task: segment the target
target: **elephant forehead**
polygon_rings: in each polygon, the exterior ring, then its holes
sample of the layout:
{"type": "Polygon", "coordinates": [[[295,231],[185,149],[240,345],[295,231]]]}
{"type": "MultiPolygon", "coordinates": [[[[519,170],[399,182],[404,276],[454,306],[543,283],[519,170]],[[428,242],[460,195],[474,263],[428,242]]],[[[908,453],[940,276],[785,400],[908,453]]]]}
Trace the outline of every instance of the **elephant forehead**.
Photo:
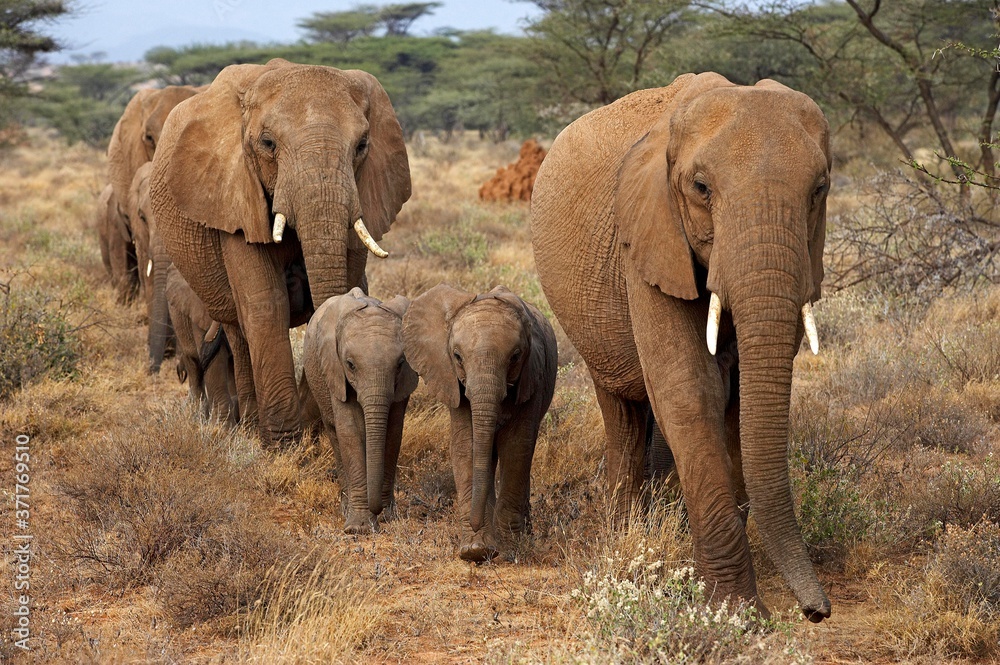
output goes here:
{"type": "Polygon", "coordinates": [[[496,299],[485,299],[468,305],[459,314],[452,327],[452,343],[465,345],[492,344],[500,346],[514,346],[525,336],[520,319],[510,306],[496,299]]]}
{"type": "Polygon", "coordinates": [[[352,81],[340,71],[332,68],[316,66],[295,66],[280,68],[263,73],[245,95],[244,105],[249,109],[259,108],[272,111],[290,117],[312,116],[318,118],[341,117],[345,112],[360,119],[364,117],[355,100],[352,81]]]}

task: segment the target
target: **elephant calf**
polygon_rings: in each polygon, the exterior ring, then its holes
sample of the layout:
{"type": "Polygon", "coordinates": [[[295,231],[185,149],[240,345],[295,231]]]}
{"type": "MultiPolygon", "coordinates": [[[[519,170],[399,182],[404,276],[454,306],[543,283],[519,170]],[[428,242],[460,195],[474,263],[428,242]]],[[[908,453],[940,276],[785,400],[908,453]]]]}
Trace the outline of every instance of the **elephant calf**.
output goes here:
{"type": "Polygon", "coordinates": [[[394,507],[394,484],[405,413],[410,395],[417,387],[418,377],[405,360],[401,334],[402,318],[409,306],[409,299],[397,296],[383,303],[355,287],[349,293],[327,299],[310,319],[303,342],[304,379],[316,402],[336,455],[346,521],[344,531],[350,534],[370,532],[376,528],[378,516],[384,512],[391,514],[394,507]]]}
{"type": "Polygon", "coordinates": [[[442,283],[414,300],[403,321],[403,340],[407,359],[424,380],[431,393],[451,409],[451,455],[463,531],[459,557],[471,561],[483,561],[497,555],[496,529],[519,534],[529,527],[530,469],[540,423],[552,400],[557,372],[557,346],[553,328],[539,310],[500,285],[486,294],[474,295],[442,283]]]}
{"type": "Polygon", "coordinates": [[[213,358],[206,358],[207,366],[202,366],[206,334],[213,322],[206,308],[175,267],[170,266],[167,273],[166,286],[166,300],[176,335],[179,379],[188,381],[190,398],[201,405],[203,415],[234,425],[238,419],[238,409],[232,356],[223,336],[213,358]]]}

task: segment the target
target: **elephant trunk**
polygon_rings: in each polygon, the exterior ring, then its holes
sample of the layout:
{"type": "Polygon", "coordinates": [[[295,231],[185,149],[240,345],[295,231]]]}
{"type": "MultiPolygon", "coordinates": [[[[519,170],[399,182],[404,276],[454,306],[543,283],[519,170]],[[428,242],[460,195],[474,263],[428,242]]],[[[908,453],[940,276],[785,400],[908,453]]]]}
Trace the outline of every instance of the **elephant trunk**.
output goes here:
{"type": "MultiPolygon", "coordinates": [[[[795,231],[803,225],[779,221],[771,224],[750,224],[755,236],[740,249],[742,258],[735,262],[739,274],[728,291],[738,343],[739,362],[740,418],[743,469],[752,509],[769,556],[793,591],[804,613],[811,620],[817,622],[830,615],[830,603],[819,582],[810,560],[794,513],[788,468],[789,417],[793,362],[801,339],[800,312],[811,277],[808,272],[808,247],[795,231]]],[[[782,216],[802,214],[787,210],[782,216]]]]}
{"type": "Polygon", "coordinates": [[[375,515],[380,514],[384,508],[383,501],[383,489],[385,470],[385,454],[388,417],[394,385],[392,376],[388,372],[374,378],[373,384],[375,388],[358,396],[364,416],[365,428],[365,443],[368,510],[375,515]]]}
{"type": "Polygon", "coordinates": [[[474,378],[470,376],[465,383],[470,402],[472,415],[473,445],[472,457],[473,467],[471,509],[469,518],[472,531],[480,531],[486,520],[486,507],[492,487],[494,441],[499,410],[506,393],[506,366],[500,357],[487,359],[486,368],[474,378]]]}
{"type": "MultiPolygon", "coordinates": [[[[298,186],[303,194],[297,197],[294,204],[294,226],[301,244],[314,309],[331,297],[345,293],[356,284],[349,283],[347,234],[359,215],[357,197],[353,181],[343,186],[337,185],[338,177],[328,182],[323,175],[306,173],[291,177],[292,182],[301,181],[298,186]],[[350,192],[347,201],[343,195],[344,188],[350,192]]],[[[274,212],[288,215],[289,211],[281,209],[281,202],[285,197],[276,197],[274,212]]]]}
{"type": "Polygon", "coordinates": [[[148,337],[149,359],[149,372],[154,374],[159,372],[165,353],[166,342],[172,331],[172,327],[169,316],[166,292],[167,275],[171,262],[161,238],[154,235],[150,240],[150,250],[153,263],[152,280],[152,294],[149,309],[149,324],[148,337]]]}

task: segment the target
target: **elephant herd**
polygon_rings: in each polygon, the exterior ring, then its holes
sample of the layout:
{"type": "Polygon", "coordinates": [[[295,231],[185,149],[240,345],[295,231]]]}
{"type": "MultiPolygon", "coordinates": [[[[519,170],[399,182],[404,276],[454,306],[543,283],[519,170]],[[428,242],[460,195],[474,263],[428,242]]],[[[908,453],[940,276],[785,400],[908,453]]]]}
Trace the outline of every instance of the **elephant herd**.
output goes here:
{"type": "MultiPolygon", "coordinates": [[[[366,73],[273,60],[265,65],[232,65],[204,88],[177,86],[136,94],[117,125],[108,151],[110,183],[98,201],[101,253],[121,303],[141,295],[148,307],[150,370],[157,373],[171,339],[192,395],[213,418],[257,426],[266,445],[284,445],[300,438],[303,427],[322,422],[336,453],[347,533],[369,532],[394,513],[394,483],[407,403],[421,376],[430,394],[450,409],[450,448],[462,533],[459,556],[477,562],[497,555],[497,535],[529,529],[530,471],[535,442],[555,389],[557,358],[554,329],[539,310],[502,286],[477,295],[441,283],[411,301],[399,295],[383,302],[368,296],[367,253],[386,256],[378,243],[411,193],[404,137],[385,90],[366,73]],[[302,382],[296,383],[288,328],[306,324],[302,382]]],[[[581,117],[560,133],[538,172],[531,205],[531,235],[538,273],[549,304],[590,370],[605,427],[611,511],[619,523],[641,499],[648,454],[677,480],[684,496],[698,570],[720,599],[733,595],[767,611],[759,598],[744,524],[752,508],[768,554],[813,622],[830,616],[830,604],[809,561],[793,510],[787,452],[792,363],[804,337],[818,351],[811,306],[820,296],[830,155],[828,122],[811,98],[769,80],[741,87],[714,73],[682,75],[667,87],[638,91],[581,117]]]]}

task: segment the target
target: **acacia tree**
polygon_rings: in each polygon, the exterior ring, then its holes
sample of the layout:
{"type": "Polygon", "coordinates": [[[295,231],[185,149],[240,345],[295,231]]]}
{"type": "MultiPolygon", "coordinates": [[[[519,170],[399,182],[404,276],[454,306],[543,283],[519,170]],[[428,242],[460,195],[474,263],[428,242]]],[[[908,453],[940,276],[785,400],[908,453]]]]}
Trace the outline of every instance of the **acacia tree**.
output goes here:
{"type": "MultiPolygon", "coordinates": [[[[728,29],[735,34],[796,44],[809,56],[809,64],[792,77],[795,85],[830,105],[845,107],[855,116],[871,120],[890,138],[907,161],[915,161],[910,139],[915,129],[929,127],[943,155],[956,157],[957,135],[963,131],[961,123],[952,122],[958,115],[973,112],[981,118],[975,133],[981,147],[977,165],[992,175],[994,167],[991,141],[1000,93],[1000,76],[994,63],[968,57],[948,45],[961,41],[978,48],[990,47],[994,41],[991,18],[1000,5],[1000,0],[892,0],[847,0],[843,2],[784,0],[752,5],[721,0],[700,3],[730,19],[728,29]]],[[[961,165],[951,163],[956,177],[963,178],[961,165]]]]}
{"type": "Polygon", "coordinates": [[[36,60],[39,55],[56,51],[61,47],[57,41],[40,31],[40,25],[53,20],[69,12],[70,8],[68,3],[61,0],[0,0],[0,98],[6,100],[24,93],[24,74],[36,60]]]}
{"type": "Polygon", "coordinates": [[[674,26],[681,22],[684,9],[690,4],[688,0],[529,0],[545,12],[526,27],[534,60],[547,69],[546,81],[566,99],[591,104],[605,104],[642,87],[655,53],[674,26]]]}
{"type": "Polygon", "coordinates": [[[413,23],[422,17],[432,14],[435,9],[441,6],[440,1],[419,3],[393,4],[381,6],[369,4],[359,5],[350,10],[334,12],[320,12],[298,22],[297,26],[305,30],[309,40],[319,42],[336,42],[345,44],[359,37],[369,37],[382,30],[385,36],[408,36],[413,23]]]}

